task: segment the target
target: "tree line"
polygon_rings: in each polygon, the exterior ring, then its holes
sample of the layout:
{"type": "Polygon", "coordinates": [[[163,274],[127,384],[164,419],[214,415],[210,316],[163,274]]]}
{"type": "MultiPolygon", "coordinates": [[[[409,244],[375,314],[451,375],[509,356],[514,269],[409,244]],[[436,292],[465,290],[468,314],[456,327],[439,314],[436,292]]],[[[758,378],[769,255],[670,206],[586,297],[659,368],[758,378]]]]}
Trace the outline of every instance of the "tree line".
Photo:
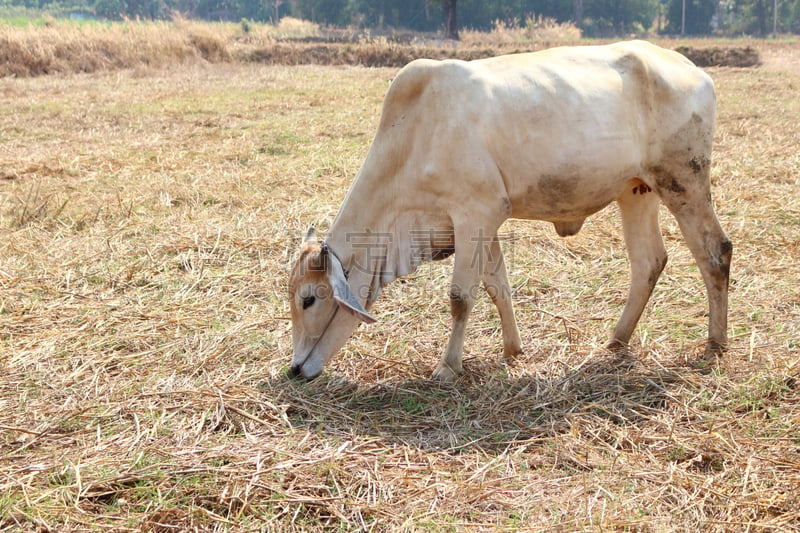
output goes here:
{"type": "Polygon", "coordinates": [[[82,13],[106,19],[138,18],[143,19],[167,19],[177,12],[186,17],[217,21],[238,21],[244,19],[256,22],[276,22],[287,15],[327,25],[385,29],[393,28],[424,32],[442,32],[452,38],[457,38],[459,28],[489,30],[500,20],[507,24],[524,24],[536,17],[550,18],[560,23],[571,23],[580,28],[585,36],[598,37],[653,33],[698,35],[715,33],[732,35],[743,34],[766,36],[775,31],[782,33],[800,33],[800,0],[0,0],[0,6],[20,6],[32,9],[82,13]]]}

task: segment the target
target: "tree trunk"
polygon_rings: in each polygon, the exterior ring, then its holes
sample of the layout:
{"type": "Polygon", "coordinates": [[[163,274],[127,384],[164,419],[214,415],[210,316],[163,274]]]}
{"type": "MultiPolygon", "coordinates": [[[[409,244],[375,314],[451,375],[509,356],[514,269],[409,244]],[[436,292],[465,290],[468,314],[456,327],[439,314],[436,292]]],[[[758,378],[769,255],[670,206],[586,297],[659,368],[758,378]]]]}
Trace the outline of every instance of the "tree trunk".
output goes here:
{"type": "Polygon", "coordinates": [[[757,17],[759,26],[759,30],[761,37],[766,36],[767,31],[766,24],[766,8],[764,0],[757,0],[755,7],[757,17]]]}
{"type": "Polygon", "coordinates": [[[778,0],[774,0],[773,3],[773,37],[777,37],[777,32],[778,10],[778,0]]]}
{"type": "Polygon", "coordinates": [[[279,13],[279,9],[283,2],[283,0],[274,0],[274,7],[275,13],[274,24],[276,25],[278,24],[280,20],[279,13]]]}
{"type": "Polygon", "coordinates": [[[445,38],[457,40],[459,39],[458,30],[456,8],[457,0],[444,0],[445,22],[445,38]]]}
{"type": "Polygon", "coordinates": [[[577,28],[582,28],[583,24],[583,0],[574,0],[574,23],[577,28]]]}

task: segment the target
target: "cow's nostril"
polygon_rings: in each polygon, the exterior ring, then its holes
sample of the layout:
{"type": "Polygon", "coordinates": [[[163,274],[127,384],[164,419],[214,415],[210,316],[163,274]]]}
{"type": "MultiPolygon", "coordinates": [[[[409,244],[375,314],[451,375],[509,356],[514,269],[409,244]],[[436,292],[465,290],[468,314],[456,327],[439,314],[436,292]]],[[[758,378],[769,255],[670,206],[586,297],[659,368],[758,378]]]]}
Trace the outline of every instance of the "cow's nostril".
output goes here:
{"type": "Polygon", "coordinates": [[[292,365],[287,375],[291,378],[296,378],[301,375],[301,366],[299,365],[292,365]]]}

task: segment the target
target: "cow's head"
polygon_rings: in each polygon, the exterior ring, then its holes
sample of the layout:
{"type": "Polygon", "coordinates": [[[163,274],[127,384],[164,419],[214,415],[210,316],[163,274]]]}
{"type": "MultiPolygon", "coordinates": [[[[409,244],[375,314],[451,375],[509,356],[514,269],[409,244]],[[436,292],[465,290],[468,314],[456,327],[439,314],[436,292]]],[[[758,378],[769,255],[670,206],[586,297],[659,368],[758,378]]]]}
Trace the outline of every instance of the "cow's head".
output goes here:
{"type": "Polygon", "coordinates": [[[376,321],[363,307],[353,293],[348,283],[347,276],[337,255],[323,242],[317,242],[313,226],[301,245],[300,254],[290,276],[289,291],[294,349],[290,375],[312,379],[321,373],[324,365],[344,344],[360,320],[370,323],[376,321]]]}

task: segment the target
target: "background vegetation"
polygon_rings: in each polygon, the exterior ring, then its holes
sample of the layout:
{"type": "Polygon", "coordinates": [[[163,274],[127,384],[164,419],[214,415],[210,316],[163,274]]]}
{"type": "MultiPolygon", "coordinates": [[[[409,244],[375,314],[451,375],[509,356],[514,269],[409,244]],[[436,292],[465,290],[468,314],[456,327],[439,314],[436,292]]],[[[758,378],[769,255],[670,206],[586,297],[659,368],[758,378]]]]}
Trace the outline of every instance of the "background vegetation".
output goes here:
{"type": "MultiPolygon", "coordinates": [[[[401,67],[416,57],[473,59],[507,53],[537,50],[558,44],[576,44],[581,42],[579,30],[569,23],[560,24],[550,19],[538,19],[523,27],[509,26],[499,21],[491,32],[463,31],[459,45],[429,36],[406,33],[377,37],[362,32],[322,28],[317,24],[284,16],[278,25],[251,23],[206,23],[181,19],[170,21],[127,21],[118,23],[88,24],[54,20],[39,26],[0,25],[0,76],[24,77],[58,73],[94,72],[146,66],[155,67],[194,61],[199,59],[213,63],[262,63],[287,65],[310,64],[379,66],[401,67]]],[[[720,46],[701,41],[670,41],[666,46],[679,47],[680,51],[701,66],[724,65],[745,67],[759,64],[758,49],[747,42],[720,46]]]]}
{"type": "Polygon", "coordinates": [[[449,9],[457,12],[456,25],[462,29],[487,30],[501,22],[509,26],[523,26],[542,17],[551,19],[558,23],[570,22],[588,37],[604,37],[646,32],[695,35],[715,33],[731,35],[750,34],[763,36],[776,30],[780,33],[800,32],[800,0],[687,0],[684,24],[683,0],[579,0],[567,1],[545,0],[300,0],[0,0],[0,15],[23,23],[28,18],[46,14],[57,17],[109,19],[169,19],[178,14],[183,17],[219,21],[238,21],[242,19],[277,24],[282,17],[291,16],[326,25],[380,30],[395,29],[433,32],[443,30],[449,9]]]}

